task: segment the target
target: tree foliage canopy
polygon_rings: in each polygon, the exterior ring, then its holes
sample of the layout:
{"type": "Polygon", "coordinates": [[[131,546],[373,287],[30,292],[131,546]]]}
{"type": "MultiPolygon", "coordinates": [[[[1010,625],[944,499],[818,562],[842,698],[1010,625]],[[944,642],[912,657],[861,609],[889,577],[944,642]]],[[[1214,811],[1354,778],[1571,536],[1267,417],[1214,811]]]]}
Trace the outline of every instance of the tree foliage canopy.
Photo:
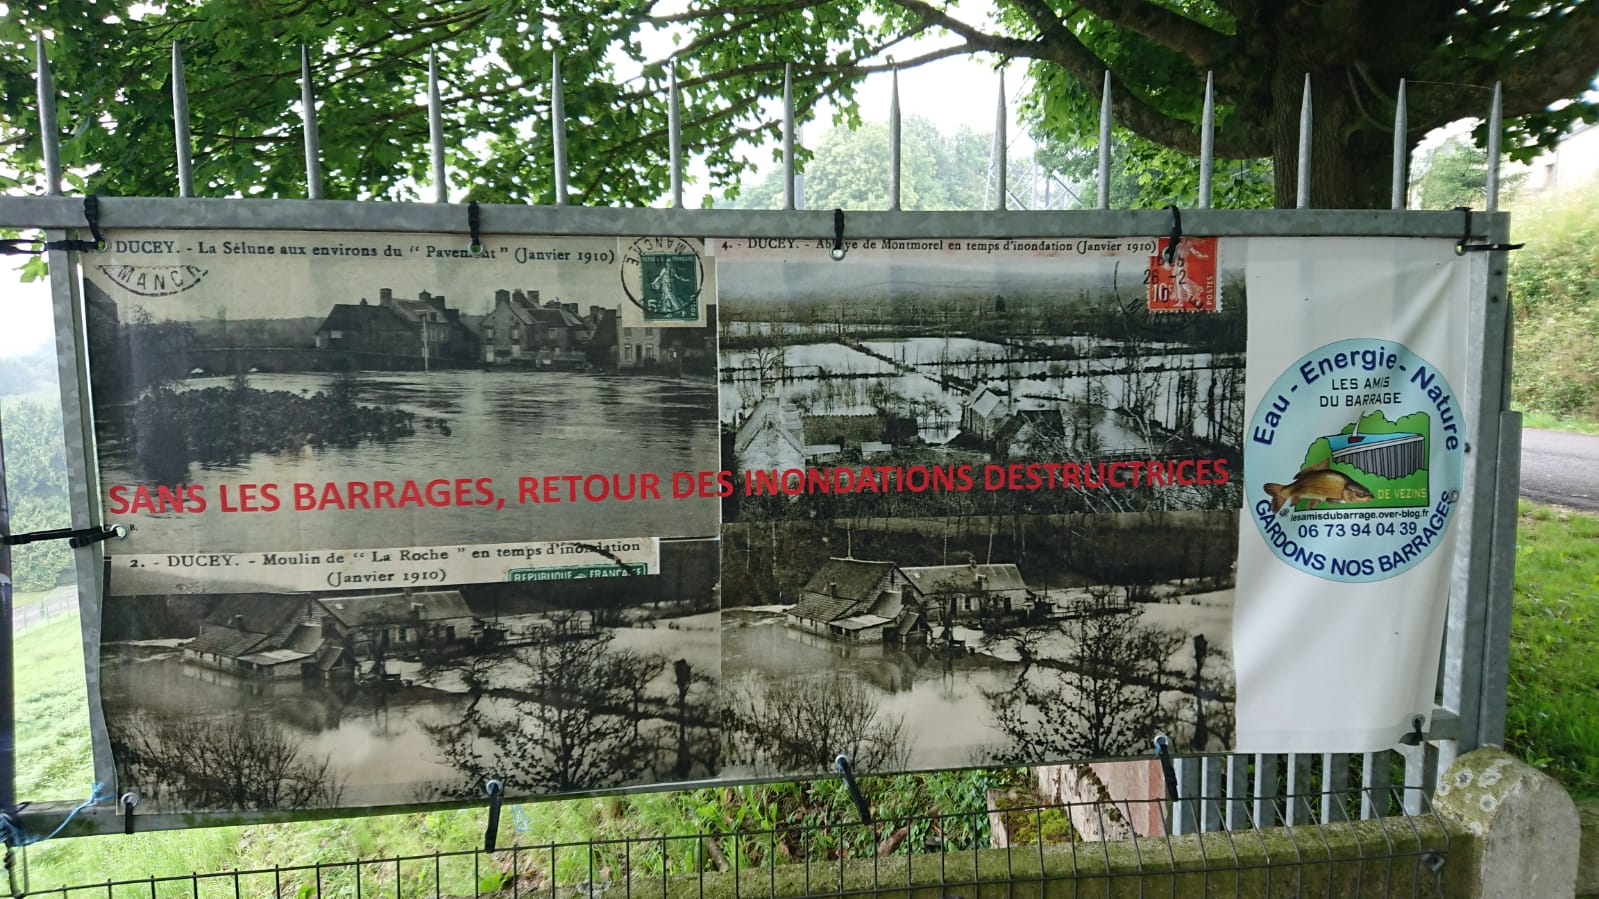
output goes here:
{"type": "Polygon", "coordinates": [[[685,146],[706,161],[712,180],[729,185],[746,165],[738,150],[751,139],[778,135],[767,101],[781,94],[784,62],[794,63],[798,115],[811,117],[819,97],[833,97],[853,122],[856,87],[871,72],[964,54],[1031,61],[1035,84],[1030,103],[1041,128],[1066,139],[1091,133],[1101,78],[1110,71],[1118,124],[1154,144],[1194,153],[1204,71],[1215,71],[1219,110],[1216,149],[1222,159],[1272,158],[1279,204],[1292,198],[1299,98],[1307,71],[1315,88],[1313,205],[1378,206],[1386,194],[1395,86],[1408,77],[1411,140],[1440,124],[1487,110],[1491,84],[1503,80],[1514,145],[1553,138],[1576,118],[1594,118],[1599,108],[1580,101],[1552,111],[1549,104],[1579,95],[1593,80],[1599,23],[1597,0],[1408,0],[1404,3],[1343,0],[999,0],[989,21],[967,22],[954,3],[931,0],[687,0],[551,0],[541,4],[448,0],[422,5],[394,0],[173,0],[153,6],[128,0],[20,0],[0,24],[0,138],[21,178],[34,183],[41,155],[32,97],[32,34],[45,34],[55,66],[65,165],[86,176],[78,188],[122,195],[174,193],[168,51],[175,40],[185,49],[200,194],[298,196],[304,179],[298,124],[298,46],[311,46],[319,89],[325,191],[329,197],[406,197],[427,181],[426,51],[437,48],[443,73],[452,180],[482,201],[552,201],[549,71],[557,54],[564,62],[573,202],[600,204],[649,202],[667,187],[666,84],[674,61],[683,90],[685,146]]]}

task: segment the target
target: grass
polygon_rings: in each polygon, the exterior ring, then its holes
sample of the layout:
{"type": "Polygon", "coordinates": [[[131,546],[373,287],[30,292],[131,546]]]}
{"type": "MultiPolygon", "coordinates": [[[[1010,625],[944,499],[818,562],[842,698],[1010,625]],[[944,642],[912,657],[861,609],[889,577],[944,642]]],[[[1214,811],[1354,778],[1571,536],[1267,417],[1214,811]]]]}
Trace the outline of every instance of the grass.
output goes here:
{"type": "Polygon", "coordinates": [[[75,595],[75,590],[70,587],[56,587],[48,590],[36,591],[14,591],[12,600],[13,608],[21,608],[38,604],[55,595],[75,595]]]}
{"type": "Polygon", "coordinates": [[[1577,799],[1599,797],[1599,613],[1599,516],[1523,502],[1520,511],[1506,740],[1511,751],[1558,778],[1577,799]]]}
{"type": "Polygon", "coordinates": [[[1599,435],[1599,420],[1572,415],[1560,415],[1544,412],[1531,411],[1523,413],[1523,427],[1595,435],[1599,435]]]}

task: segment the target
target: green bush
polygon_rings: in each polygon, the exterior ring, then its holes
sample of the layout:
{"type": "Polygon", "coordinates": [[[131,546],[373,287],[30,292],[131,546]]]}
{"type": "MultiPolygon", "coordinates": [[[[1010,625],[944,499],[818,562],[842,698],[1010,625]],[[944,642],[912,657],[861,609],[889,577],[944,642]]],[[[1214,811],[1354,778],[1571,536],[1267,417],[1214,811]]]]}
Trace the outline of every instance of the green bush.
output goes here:
{"type": "Polygon", "coordinates": [[[1599,355],[1592,350],[1599,338],[1599,181],[1556,197],[1534,199],[1515,211],[1514,238],[1527,246],[1511,254],[1509,276],[1515,311],[1514,404],[1520,409],[1599,420],[1599,355]]]}

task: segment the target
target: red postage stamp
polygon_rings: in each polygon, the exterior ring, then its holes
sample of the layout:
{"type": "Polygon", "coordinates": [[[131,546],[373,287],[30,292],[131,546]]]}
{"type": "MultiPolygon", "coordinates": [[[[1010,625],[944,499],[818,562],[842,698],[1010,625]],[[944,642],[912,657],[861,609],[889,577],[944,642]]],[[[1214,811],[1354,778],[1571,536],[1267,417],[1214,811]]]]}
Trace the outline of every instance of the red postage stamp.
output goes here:
{"type": "Polygon", "coordinates": [[[1215,312],[1221,309],[1221,288],[1218,275],[1217,254],[1218,239],[1214,237],[1185,237],[1179,239],[1173,262],[1166,262],[1166,250],[1170,241],[1164,238],[1158,241],[1155,255],[1151,256],[1145,278],[1148,289],[1148,309],[1152,312],[1215,312]]]}

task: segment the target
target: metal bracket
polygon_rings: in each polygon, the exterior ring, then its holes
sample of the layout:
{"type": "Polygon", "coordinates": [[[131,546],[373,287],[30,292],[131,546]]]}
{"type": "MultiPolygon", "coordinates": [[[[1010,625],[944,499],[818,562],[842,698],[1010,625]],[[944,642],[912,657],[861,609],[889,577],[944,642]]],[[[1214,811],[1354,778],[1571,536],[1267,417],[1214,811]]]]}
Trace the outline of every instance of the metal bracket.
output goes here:
{"type": "Polygon", "coordinates": [[[833,245],[830,252],[832,258],[835,262],[844,260],[847,251],[844,246],[845,214],[841,208],[834,208],[834,236],[833,245]]]}
{"type": "Polygon", "coordinates": [[[1175,204],[1164,207],[1171,212],[1171,223],[1168,244],[1164,252],[1165,265],[1170,266],[1175,263],[1178,244],[1182,238],[1183,234],[1180,209],[1175,204]]]}
{"type": "Polygon", "coordinates": [[[1425,719],[1423,715],[1415,715],[1412,720],[1413,731],[1402,738],[1398,741],[1403,745],[1410,746],[1419,746],[1426,740],[1427,736],[1423,730],[1423,726],[1425,719]]]}

